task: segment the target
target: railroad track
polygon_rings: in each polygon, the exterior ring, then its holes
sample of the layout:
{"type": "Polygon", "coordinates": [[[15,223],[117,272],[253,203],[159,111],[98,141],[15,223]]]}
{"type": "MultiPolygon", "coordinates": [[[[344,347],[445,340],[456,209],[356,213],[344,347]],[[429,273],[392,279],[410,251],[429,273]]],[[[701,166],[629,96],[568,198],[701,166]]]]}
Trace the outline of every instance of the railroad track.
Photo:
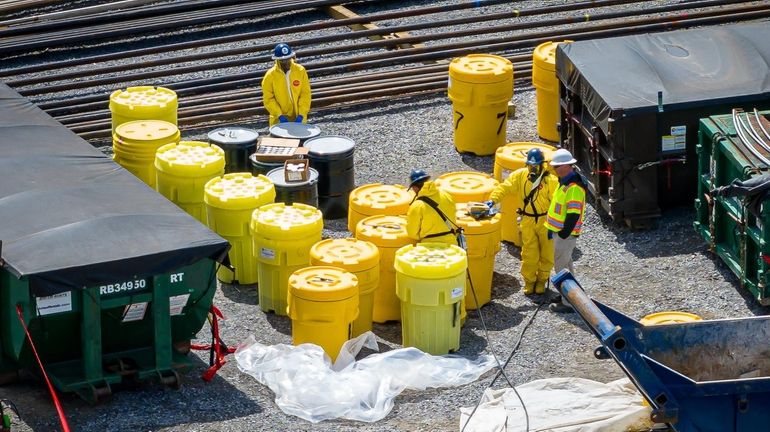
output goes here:
{"type": "MultiPolygon", "coordinates": [[[[99,140],[110,137],[110,114],[107,108],[109,91],[131,85],[160,85],[174,89],[180,97],[179,123],[187,128],[202,123],[246,119],[264,115],[259,86],[263,72],[273,63],[267,54],[278,39],[298,48],[300,59],[312,78],[314,111],[346,105],[446,91],[448,59],[476,52],[496,53],[512,60],[518,87],[530,85],[531,50],[541,42],[566,39],[581,40],[770,18],[768,2],[747,1],[688,0],[667,2],[631,0],[590,1],[527,7],[528,3],[497,0],[459,2],[447,5],[386,10],[340,19],[310,20],[310,16],[341,2],[337,1],[303,1],[274,0],[258,2],[243,2],[192,0],[149,6],[147,2],[130,0],[72,10],[17,17],[0,23],[0,54],[9,57],[11,66],[0,70],[0,78],[85,139],[99,140]],[[170,29],[215,25],[226,26],[238,10],[240,22],[295,21],[291,24],[177,40],[167,34],[170,29]],[[133,37],[143,47],[124,49],[117,38],[133,37]],[[161,33],[156,23],[164,20],[173,20],[161,33]],[[348,26],[366,26],[363,30],[349,31],[348,26]]],[[[348,3],[349,7],[376,8],[380,2],[362,0],[348,3]]]]}

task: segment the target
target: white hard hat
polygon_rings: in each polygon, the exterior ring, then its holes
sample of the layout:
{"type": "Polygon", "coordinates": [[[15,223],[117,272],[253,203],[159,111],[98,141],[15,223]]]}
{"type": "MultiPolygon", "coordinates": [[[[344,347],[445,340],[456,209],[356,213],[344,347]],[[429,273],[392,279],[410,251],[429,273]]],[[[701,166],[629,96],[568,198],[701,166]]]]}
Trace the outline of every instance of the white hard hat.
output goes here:
{"type": "Polygon", "coordinates": [[[551,166],[571,165],[577,163],[572,154],[568,150],[564,149],[557,149],[553,154],[550,163],[551,166]]]}

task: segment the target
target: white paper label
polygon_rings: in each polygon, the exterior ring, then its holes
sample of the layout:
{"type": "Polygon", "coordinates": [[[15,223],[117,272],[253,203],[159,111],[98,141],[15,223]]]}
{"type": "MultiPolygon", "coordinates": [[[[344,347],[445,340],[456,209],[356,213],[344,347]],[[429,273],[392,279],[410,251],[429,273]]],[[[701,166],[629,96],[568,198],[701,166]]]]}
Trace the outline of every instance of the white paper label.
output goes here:
{"type": "Polygon", "coordinates": [[[275,259],[275,250],[267,248],[262,247],[260,251],[261,257],[263,258],[272,260],[275,259]]]}
{"type": "Polygon", "coordinates": [[[37,312],[39,316],[72,311],[72,294],[70,290],[66,292],[60,293],[52,296],[42,297],[36,297],[37,312]]]}
{"type": "Polygon", "coordinates": [[[463,295],[463,291],[464,291],[463,287],[460,287],[452,289],[451,294],[451,298],[453,299],[464,296],[463,295]]]}
{"type": "Polygon", "coordinates": [[[171,296],[169,300],[170,306],[170,315],[173,316],[182,314],[182,310],[186,305],[190,295],[188,294],[181,294],[183,295],[171,296]]]}
{"type": "Polygon", "coordinates": [[[680,141],[679,136],[670,135],[666,135],[661,137],[661,146],[663,152],[671,151],[684,150],[685,148],[685,143],[680,141]]]}
{"type": "Polygon", "coordinates": [[[148,302],[142,302],[140,303],[131,304],[125,306],[122,323],[123,322],[139,321],[144,318],[146,310],[147,310],[148,302]]]}

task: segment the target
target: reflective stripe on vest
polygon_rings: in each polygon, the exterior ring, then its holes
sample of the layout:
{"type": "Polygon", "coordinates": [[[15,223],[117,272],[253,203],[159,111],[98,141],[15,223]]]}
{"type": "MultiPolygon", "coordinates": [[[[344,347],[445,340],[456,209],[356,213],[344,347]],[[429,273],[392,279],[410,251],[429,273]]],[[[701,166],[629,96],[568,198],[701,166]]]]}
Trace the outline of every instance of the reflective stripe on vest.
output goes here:
{"type": "Polygon", "coordinates": [[[563,185],[556,189],[548,211],[545,223],[545,227],[552,231],[561,231],[564,227],[567,213],[576,213],[581,215],[571,233],[573,235],[579,235],[581,231],[584,217],[585,191],[582,187],[575,183],[567,185],[563,185]]]}

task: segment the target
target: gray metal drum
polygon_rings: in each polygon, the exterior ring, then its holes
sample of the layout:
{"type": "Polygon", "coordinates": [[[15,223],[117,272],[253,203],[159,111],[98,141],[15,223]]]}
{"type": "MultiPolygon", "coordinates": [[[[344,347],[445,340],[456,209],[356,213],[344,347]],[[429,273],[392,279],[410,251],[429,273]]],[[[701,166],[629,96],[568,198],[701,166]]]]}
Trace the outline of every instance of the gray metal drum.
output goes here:
{"type": "Polygon", "coordinates": [[[251,169],[252,174],[256,176],[260,174],[265,175],[269,172],[277,168],[280,168],[284,166],[284,162],[282,161],[275,162],[265,161],[260,161],[256,159],[255,154],[250,154],[249,158],[251,169]]]}
{"type": "Polygon", "coordinates": [[[307,140],[303,146],[308,149],[308,156],[310,160],[310,165],[318,171],[319,175],[318,189],[319,193],[319,204],[325,218],[334,219],[346,217],[348,213],[348,201],[350,192],[355,188],[354,157],[355,142],[346,136],[328,135],[307,140]]]}
{"type": "Polygon", "coordinates": [[[275,202],[282,202],[286,204],[301,203],[310,205],[314,207],[318,208],[318,184],[319,174],[315,169],[309,168],[308,180],[301,182],[286,182],[285,178],[284,167],[270,170],[266,175],[275,186],[276,195],[275,202]]]}
{"type": "Polygon", "coordinates": [[[225,154],[225,173],[238,172],[250,172],[249,156],[255,152],[259,135],[257,131],[243,127],[224,127],[212,131],[208,133],[208,137],[209,143],[214,144],[222,148],[225,154]]]}
{"type": "Polygon", "coordinates": [[[300,146],[307,140],[319,136],[321,132],[319,128],[312,124],[306,124],[300,123],[289,122],[285,123],[279,123],[274,125],[269,128],[270,135],[273,137],[292,139],[300,139],[300,146]]]}

